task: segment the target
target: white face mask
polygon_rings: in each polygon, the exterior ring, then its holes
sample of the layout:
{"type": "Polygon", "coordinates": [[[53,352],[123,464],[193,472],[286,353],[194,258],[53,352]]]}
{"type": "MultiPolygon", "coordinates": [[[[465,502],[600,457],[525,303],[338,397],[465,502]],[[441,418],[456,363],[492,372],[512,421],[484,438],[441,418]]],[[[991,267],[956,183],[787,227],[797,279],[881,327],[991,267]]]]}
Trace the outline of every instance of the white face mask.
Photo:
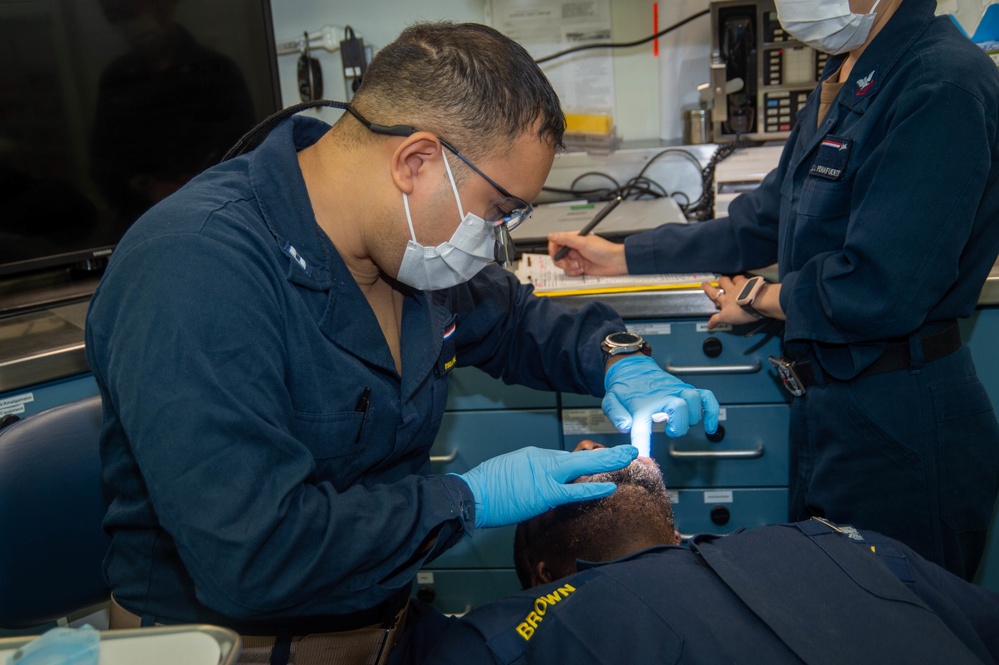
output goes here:
{"type": "Polygon", "coordinates": [[[784,29],[796,39],[818,50],[834,55],[843,54],[864,45],[876,19],[875,10],[881,0],[876,1],[869,13],[859,14],[852,12],[848,0],[775,0],[779,20],[784,29]]]}
{"type": "MultiPolygon", "coordinates": [[[[495,236],[493,227],[482,218],[470,212],[466,213],[450,240],[435,247],[422,246],[416,240],[407,195],[403,192],[403,201],[408,224],[411,233],[397,277],[399,281],[419,290],[436,290],[445,289],[468,281],[486,266],[494,261],[495,249],[495,236]]],[[[456,185],[446,155],[442,155],[460,215],[462,206],[456,185]]]]}

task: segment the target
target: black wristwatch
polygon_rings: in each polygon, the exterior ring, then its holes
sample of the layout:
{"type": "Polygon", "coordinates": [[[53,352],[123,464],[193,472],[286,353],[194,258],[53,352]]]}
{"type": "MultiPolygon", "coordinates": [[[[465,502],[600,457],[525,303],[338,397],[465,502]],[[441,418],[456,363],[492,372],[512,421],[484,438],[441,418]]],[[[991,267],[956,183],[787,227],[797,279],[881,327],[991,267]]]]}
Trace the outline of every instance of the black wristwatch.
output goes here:
{"type": "Polygon", "coordinates": [[[624,331],[614,333],[607,335],[601,343],[601,348],[607,356],[625,355],[637,353],[642,353],[647,356],[651,355],[651,348],[647,341],[639,335],[631,332],[624,331]]]}
{"type": "Polygon", "coordinates": [[[769,284],[763,276],[753,276],[745,282],[741,291],[736,298],[736,304],[740,306],[743,310],[749,313],[758,319],[769,318],[760,312],[754,307],[755,302],[762,292],[769,284]]]}

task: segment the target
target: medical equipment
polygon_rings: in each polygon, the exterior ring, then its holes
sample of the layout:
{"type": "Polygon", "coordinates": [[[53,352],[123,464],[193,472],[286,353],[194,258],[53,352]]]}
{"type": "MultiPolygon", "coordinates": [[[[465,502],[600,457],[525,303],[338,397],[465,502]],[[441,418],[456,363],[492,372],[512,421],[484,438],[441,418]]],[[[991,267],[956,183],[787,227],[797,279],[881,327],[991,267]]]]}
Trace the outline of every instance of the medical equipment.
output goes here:
{"type": "Polygon", "coordinates": [[[710,7],[712,21],[711,86],[714,99],[712,114],[715,142],[724,142],[742,138],[754,140],[786,139],[796,122],[798,112],[818,82],[828,56],[795,40],[784,30],[779,22],[773,0],[714,0],[710,7]]]}
{"type": "Polygon", "coordinates": [[[322,49],[332,53],[340,52],[344,79],[345,98],[349,101],[359,86],[362,77],[373,55],[373,47],[364,43],[363,37],[350,26],[341,26],[328,24],[315,31],[304,31],[302,37],[277,42],[275,48],[277,56],[301,54],[298,64],[298,80],[300,97],[303,102],[316,100],[322,98],[322,78],[319,60],[311,56],[312,49],[322,49]]]}

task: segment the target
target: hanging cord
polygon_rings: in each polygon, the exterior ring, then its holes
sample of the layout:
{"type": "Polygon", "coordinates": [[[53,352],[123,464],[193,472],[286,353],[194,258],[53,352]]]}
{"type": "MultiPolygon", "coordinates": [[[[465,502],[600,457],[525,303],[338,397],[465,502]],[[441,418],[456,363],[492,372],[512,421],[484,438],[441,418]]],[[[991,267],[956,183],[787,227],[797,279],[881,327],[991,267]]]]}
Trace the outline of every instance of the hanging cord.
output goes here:
{"type": "Polygon", "coordinates": [[[690,196],[682,191],[669,192],[658,182],[648,177],[646,173],[653,163],[668,154],[683,157],[702,175],[701,163],[692,152],[679,148],[666,148],[653,155],[636,175],[621,183],[607,173],[596,171],[589,171],[578,176],[573,180],[568,189],[545,186],[543,190],[577,198],[582,197],[591,202],[611,200],[617,197],[633,200],[673,197],[683,212],[687,215],[691,205],[690,196]],[[601,178],[607,180],[613,187],[599,187],[581,188],[578,183],[587,178],[601,178]]]}
{"type": "Polygon", "coordinates": [[[759,146],[760,142],[750,141],[737,136],[735,142],[719,145],[702,171],[702,193],[700,198],[693,203],[687,214],[697,221],[703,221],[714,218],[714,176],[717,165],[740,149],[759,146]]]}
{"type": "Polygon", "coordinates": [[[561,51],[546,56],[535,60],[538,65],[570,54],[586,50],[600,48],[626,48],[641,45],[663,36],[675,30],[696,19],[709,14],[711,11],[706,9],[691,15],[684,19],[662,30],[647,37],[637,40],[629,42],[594,43],[577,46],[561,51]]]}
{"type": "Polygon", "coordinates": [[[276,112],[248,131],[225,153],[221,160],[223,162],[251,151],[257,147],[275,127],[289,117],[303,110],[319,107],[330,107],[353,112],[348,103],[322,99],[299,103],[276,112]]]}

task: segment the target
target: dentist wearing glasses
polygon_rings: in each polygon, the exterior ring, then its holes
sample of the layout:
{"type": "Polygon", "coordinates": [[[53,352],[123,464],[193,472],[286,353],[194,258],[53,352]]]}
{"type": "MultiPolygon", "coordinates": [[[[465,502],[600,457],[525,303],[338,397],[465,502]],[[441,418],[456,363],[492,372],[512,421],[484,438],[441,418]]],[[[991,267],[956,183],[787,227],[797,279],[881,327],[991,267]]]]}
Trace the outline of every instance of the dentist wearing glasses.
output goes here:
{"type": "Polygon", "coordinates": [[[204,173],[139,219],[120,244],[92,301],[87,323],[87,356],[104,398],[103,462],[110,504],[104,526],[112,538],[104,568],[115,599],[112,626],[211,622],[244,634],[244,652],[275,662],[308,662],[310,649],[339,654],[340,637],[374,633],[391,646],[397,639],[416,570],[477,529],[514,524],[562,503],[604,496],[616,490],[614,483],[567,484],[582,475],[622,468],[648,447],[652,420],[665,420],[669,436],[680,436],[700,421],[709,433],[717,427],[718,405],[712,394],[681,382],[655,365],[645,344],[605,305],[571,309],[535,295],[494,262],[510,249],[508,231],[528,218],[561,143],[565,119],[549,83],[523,48],[485,25],[414,25],[375,56],[351,105],[333,126],[302,116],[273,119],[238,146],[237,155],[204,173]],[[458,366],[475,366],[500,379],[540,389],[604,395],[607,414],[635,444],[577,454],[531,447],[531,432],[510,432],[510,451],[462,474],[431,475],[428,456],[446,405],[449,373],[458,366]]]}

